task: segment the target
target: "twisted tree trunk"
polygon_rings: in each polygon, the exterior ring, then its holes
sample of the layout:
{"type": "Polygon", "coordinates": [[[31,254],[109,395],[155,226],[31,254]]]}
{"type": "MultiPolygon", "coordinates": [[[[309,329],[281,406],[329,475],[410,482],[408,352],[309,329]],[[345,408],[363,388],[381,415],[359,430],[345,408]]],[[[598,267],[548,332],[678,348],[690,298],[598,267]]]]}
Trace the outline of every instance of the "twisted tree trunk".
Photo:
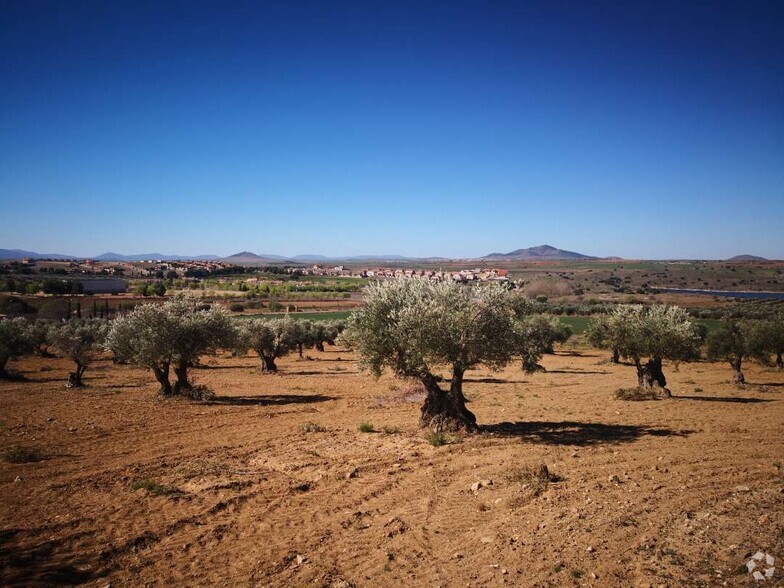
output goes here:
{"type": "Polygon", "coordinates": [[[260,368],[263,373],[273,373],[277,372],[277,367],[275,363],[275,355],[260,354],[261,364],[260,368]]]}
{"type": "Polygon", "coordinates": [[[466,406],[466,400],[462,392],[462,383],[465,370],[458,366],[453,366],[452,380],[448,391],[443,390],[438,384],[436,377],[429,373],[421,374],[419,378],[428,393],[421,410],[420,425],[438,432],[463,430],[471,433],[478,429],[475,415],[466,406]]]}
{"type": "Polygon", "coordinates": [[[192,390],[193,386],[189,381],[187,372],[189,361],[184,359],[180,359],[174,369],[177,378],[172,392],[176,395],[180,395],[192,390]]]}
{"type": "Polygon", "coordinates": [[[172,387],[169,381],[169,364],[167,361],[163,366],[153,367],[153,371],[156,379],[161,386],[159,392],[160,396],[169,396],[173,395],[172,387]]]}
{"type": "Polygon", "coordinates": [[[658,357],[652,357],[643,365],[638,357],[634,359],[638,380],[638,387],[646,389],[652,389],[656,387],[661,388],[665,397],[671,397],[671,392],[666,386],[666,379],[662,370],[662,360],[658,357]]]}
{"type": "Polygon", "coordinates": [[[66,388],[70,388],[79,387],[83,386],[82,378],[87,366],[77,363],[76,371],[69,373],[68,378],[66,384],[66,388]]]}
{"type": "Polygon", "coordinates": [[[742,371],[742,358],[735,358],[730,360],[730,364],[733,370],[733,384],[745,384],[745,377],[742,371]]]}

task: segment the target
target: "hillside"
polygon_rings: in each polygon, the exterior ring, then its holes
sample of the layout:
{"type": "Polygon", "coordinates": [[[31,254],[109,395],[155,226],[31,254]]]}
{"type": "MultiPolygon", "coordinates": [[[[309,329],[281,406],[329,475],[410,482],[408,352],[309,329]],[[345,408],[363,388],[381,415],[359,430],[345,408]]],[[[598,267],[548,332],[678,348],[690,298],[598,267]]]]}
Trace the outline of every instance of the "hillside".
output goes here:
{"type": "Polygon", "coordinates": [[[596,259],[596,257],[586,255],[579,253],[559,249],[549,245],[541,245],[541,246],[519,249],[506,253],[492,253],[482,258],[488,260],[563,260],[586,259],[596,259]]]}
{"type": "Polygon", "coordinates": [[[738,255],[728,259],[725,261],[768,261],[768,259],[763,257],[746,254],[741,254],[743,255],[738,255]]]}

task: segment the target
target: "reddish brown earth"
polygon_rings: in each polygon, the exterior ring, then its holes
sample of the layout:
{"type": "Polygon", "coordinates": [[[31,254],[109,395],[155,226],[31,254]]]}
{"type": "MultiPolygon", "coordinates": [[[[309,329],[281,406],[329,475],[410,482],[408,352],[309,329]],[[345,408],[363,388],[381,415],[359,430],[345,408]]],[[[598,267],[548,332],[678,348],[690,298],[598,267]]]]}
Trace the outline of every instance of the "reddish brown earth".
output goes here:
{"type": "Polygon", "coordinates": [[[324,353],[308,352],[314,360],[282,359],[280,376],[259,375],[253,357],[206,359],[194,378],[220,395],[214,402],[159,400],[151,373],[101,360],[86,373],[86,388],[66,390],[63,386],[70,365],[62,359],[28,359],[12,364],[28,381],[0,383],[2,449],[37,448],[45,459],[32,463],[0,462],[0,586],[18,586],[85,583],[95,586],[185,585],[242,586],[754,586],[743,564],[759,549],[777,557],[778,571],[765,587],[784,583],[784,373],[750,365],[745,388],[731,386],[729,366],[700,363],[665,367],[676,399],[639,402],[614,400],[614,390],[634,383],[633,367],[607,365],[604,353],[583,349],[544,358],[548,372],[526,376],[515,365],[498,374],[480,370],[468,374],[465,390],[485,432],[435,448],[417,427],[419,397],[415,386],[385,376],[379,381],[359,372],[350,354],[333,348],[324,353]],[[562,480],[535,489],[520,472],[543,463],[562,480]],[[144,479],[177,489],[162,495],[131,487],[144,479]],[[378,432],[359,432],[360,422],[372,423],[378,432]],[[319,425],[325,431],[303,432],[307,423],[319,425]],[[473,492],[471,486],[482,479],[493,481],[473,492]]]}

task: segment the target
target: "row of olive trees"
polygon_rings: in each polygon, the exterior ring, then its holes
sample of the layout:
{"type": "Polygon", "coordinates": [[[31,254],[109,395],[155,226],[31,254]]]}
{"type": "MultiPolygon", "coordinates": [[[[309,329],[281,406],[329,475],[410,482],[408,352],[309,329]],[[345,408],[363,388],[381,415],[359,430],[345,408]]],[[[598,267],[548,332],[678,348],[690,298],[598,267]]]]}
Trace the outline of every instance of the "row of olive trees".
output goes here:
{"type": "Polygon", "coordinates": [[[103,347],[109,328],[108,321],[101,319],[76,319],[63,323],[54,323],[41,320],[30,322],[22,318],[0,320],[0,378],[6,379],[10,377],[6,367],[8,361],[29,353],[35,353],[41,356],[51,356],[49,349],[54,348],[75,363],[75,370],[69,374],[67,387],[81,386],[84,373],[96,354],[103,347]]]}
{"type": "Polygon", "coordinates": [[[129,313],[110,322],[101,319],[73,320],[63,323],[40,321],[30,322],[22,318],[0,321],[0,378],[8,378],[7,361],[32,352],[49,357],[51,347],[74,361],[76,370],[69,375],[69,386],[81,386],[85,370],[96,354],[105,349],[112,350],[116,361],[150,369],[159,383],[162,395],[189,395],[195,390],[189,378],[189,368],[196,364],[201,356],[222,349],[245,351],[250,348],[257,352],[262,362],[262,372],[276,372],[275,359],[296,350],[302,355],[303,348],[315,348],[323,352],[325,344],[333,344],[344,325],[338,322],[295,320],[290,318],[253,320],[240,325],[220,306],[206,307],[184,299],[172,299],[161,305],[143,303],[129,313]],[[172,370],[176,378],[173,384],[170,380],[172,370]]]}
{"type": "Polygon", "coordinates": [[[345,327],[344,323],[337,321],[324,321],[294,320],[288,316],[281,319],[253,319],[244,323],[238,333],[238,338],[235,346],[238,352],[244,353],[249,349],[254,351],[259,357],[261,362],[261,371],[271,373],[277,371],[276,359],[296,350],[299,357],[303,357],[303,348],[314,348],[319,351],[325,351],[324,344],[334,345],[337,338],[345,327]]]}
{"type": "Polygon", "coordinates": [[[302,349],[309,346],[324,351],[324,343],[333,344],[342,328],[340,323],[315,321],[295,320],[289,317],[270,319],[256,319],[239,323],[231,318],[222,306],[202,307],[192,301],[177,298],[169,300],[164,305],[142,304],[128,314],[113,320],[105,347],[113,351],[117,360],[150,369],[160,385],[160,393],[165,396],[176,395],[191,395],[195,389],[188,375],[189,368],[198,362],[200,356],[213,353],[220,349],[245,353],[249,348],[257,353],[261,361],[261,372],[277,372],[276,359],[295,350],[302,356],[302,349]],[[177,378],[173,384],[169,381],[172,370],[177,378]]]}
{"type": "Polygon", "coordinates": [[[782,358],[784,351],[784,311],[769,320],[752,320],[740,321],[730,320],[723,323],[720,328],[710,334],[707,339],[707,354],[709,359],[713,360],[728,361],[733,371],[733,381],[740,384],[745,383],[745,377],[742,371],[743,362],[748,359],[754,359],[766,365],[774,364],[779,369],[784,369],[784,362],[782,358]]]}
{"type": "Polygon", "coordinates": [[[622,358],[633,361],[637,372],[638,386],[644,388],[661,387],[667,396],[666,379],[662,371],[662,360],[687,361],[699,358],[702,343],[707,342],[707,359],[726,361],[733,367],[735,383],[743,383],[742,363],[746,359],[756,359],[765,364],[770,364],[770,356],[775,356],[776,367],[783,368],[782,355],[784,351],[784,313],[780,312],[771,316],[766,320],[732,321],[725,322],[716,330],[707,335],[706,328],[694,322],[686,311],[678,307],[630,305],[616,307],[610,314],[591,321],[587,331],[587,339],[594,347],[612,350],[612,361],[616,363],[622,358]]]}

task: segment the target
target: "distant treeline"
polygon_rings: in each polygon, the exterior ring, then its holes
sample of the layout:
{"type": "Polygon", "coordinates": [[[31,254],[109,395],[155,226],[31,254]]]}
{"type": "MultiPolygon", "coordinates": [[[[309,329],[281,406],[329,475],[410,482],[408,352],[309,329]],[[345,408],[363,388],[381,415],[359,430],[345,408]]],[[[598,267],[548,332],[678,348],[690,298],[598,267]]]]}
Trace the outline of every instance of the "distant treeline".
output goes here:
{"type": "Polygon", "coordinates": [[[7,292],[21,294],[34,294],[41,292],[48,294],[79,294],[83,293],[83,286],[80,280],[55,278],[35,279],[5,277],[0,279],[0,292],[7,292]]]}

